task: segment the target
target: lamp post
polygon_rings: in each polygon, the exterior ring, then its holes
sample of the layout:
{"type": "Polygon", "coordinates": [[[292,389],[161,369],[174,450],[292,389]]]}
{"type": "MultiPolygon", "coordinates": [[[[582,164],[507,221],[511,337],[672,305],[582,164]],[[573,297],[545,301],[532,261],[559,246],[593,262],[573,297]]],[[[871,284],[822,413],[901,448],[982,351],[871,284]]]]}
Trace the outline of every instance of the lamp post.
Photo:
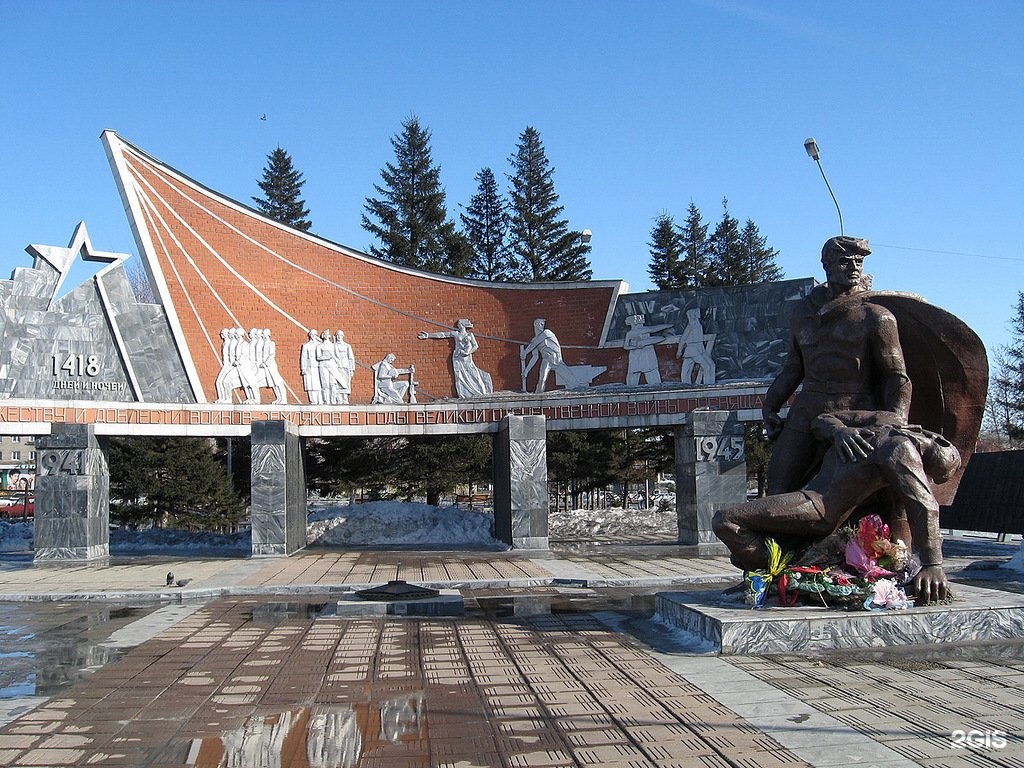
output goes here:
{"type": "Polygon", "coordinates": [[[828,180],[826,176],[820,160],[820,154],[818,146],[814,138],[812,137],[805,140],[804,145],[806,151],[809,157],[815,161],[836,207],[839,219],[840,229],[840,235],[844,235],[843,219],[839,204],[828,180]]]}

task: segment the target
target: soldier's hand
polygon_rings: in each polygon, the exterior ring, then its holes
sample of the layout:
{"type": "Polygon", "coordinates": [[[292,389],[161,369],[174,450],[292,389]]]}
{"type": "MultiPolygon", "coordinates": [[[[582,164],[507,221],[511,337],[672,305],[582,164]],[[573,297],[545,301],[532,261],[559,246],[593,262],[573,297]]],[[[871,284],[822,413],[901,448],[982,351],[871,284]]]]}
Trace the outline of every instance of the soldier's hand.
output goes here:
{"type": "Polygon", "coordinates": [[[855,462],[866,457],[874,448],[867,438],[871,433],[863,433],[860,429],[849,427],[843,427],[835,431],[833,435],[833,443],[842,461],[847,462],[855,462]]]}
{"type": "Polygon", "coordinates": [[[949,593],[949,584],[945,573],[941,565],[924,566],[913,580],[912,587],[916,597],[915,604],[921,605],[946,599],[949,593]]]}
{"type": "Polygon", "coordinates": [[[765,408],[763,411],[763,424],[767,438],[771,441],[776,440],[783,430],[784,422],[780,415],[776,412],[765,408]]]}

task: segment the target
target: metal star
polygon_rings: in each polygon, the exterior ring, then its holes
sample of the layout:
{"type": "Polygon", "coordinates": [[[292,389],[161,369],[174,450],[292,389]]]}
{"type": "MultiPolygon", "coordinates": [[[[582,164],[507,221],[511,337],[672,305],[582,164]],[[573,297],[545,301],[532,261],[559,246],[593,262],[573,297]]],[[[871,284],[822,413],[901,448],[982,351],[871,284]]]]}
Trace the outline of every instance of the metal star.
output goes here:
{"type": "Polygon", "coordinates": [[[91,242],[84,220],[77,225],[67,248],[56,246],[30,244],[25,250],[37,259],[34,267],[38,268],[40,259],[52,266],[60,275],[53,292],[54,296],[58,295],[61,286],[76,256],[80,256],[84,261],[105,262],[109,264],[99,274],[107,271],[129,257],[130,254],[99,251],[94,249],[91,242]]]}

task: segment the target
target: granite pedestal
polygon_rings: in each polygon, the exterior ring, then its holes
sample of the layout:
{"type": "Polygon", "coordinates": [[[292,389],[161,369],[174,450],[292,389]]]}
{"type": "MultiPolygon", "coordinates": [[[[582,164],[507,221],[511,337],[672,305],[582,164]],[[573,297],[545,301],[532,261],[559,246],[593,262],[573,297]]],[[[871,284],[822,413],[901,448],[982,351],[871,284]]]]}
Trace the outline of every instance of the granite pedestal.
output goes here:
{"type": "Polygon", "coordinates": [[[548,532],[548,502],[545,417],[537,415],[525,416],[510,415],[503,420],[500,430],[494,435],[494,493],[495,537],[518,549],[547,549],[549,545],[548,532]]]}
{"type": "Polygon", "coordinates": [[[306,492],[301,440],[296,426],[285,419],[252,422],[251,506],[252,556],[272,556],[289,555],[305,547],[307,542],[306,513],[306,492]]]}
{"type": "Polygon", "coordinates": [[[77,562],[103,559],[109,555],[109,474],[106,452],[97,439],[94,425],[54,424],[51,434],[40,437],[37,444],[37,474],[34,534],[35,562],[77,562]]]}
{"type": "Polygon", "coordinates": [[[948,643],[974,643],[1024,637],[1024,595],[955,584],[953,603],[917,607],[906,610],[868,611],[849,611],[812,607],[772,607],[754,610],[735,601],[724,600],[721,591],[676,593],[668,592],[656,594],[657,620],[690,634],[724,654],[772,654],[948,643]]]}
{"type": "Polygon", "coordinates": [[[743,425],[733,412],[698,410],[691,413],[688,423],[675,428],[675,453],[676,497],[679,543],[698,546],[701,555],[724,554],[727,550],[713,532],[711,524],[714,514],[718,509],[742,503],[746,498],[746,470],[743,425]]]}
{"type": "Polygon", "coordinates": [[[346,596],[324,607],[318,618],[354,618],[392,615],[405,616],[461,616],[465,614],[464,599],[458,590],[441,590],[435,597],[405,600],[366,600],[354,595],[346,596]]]}

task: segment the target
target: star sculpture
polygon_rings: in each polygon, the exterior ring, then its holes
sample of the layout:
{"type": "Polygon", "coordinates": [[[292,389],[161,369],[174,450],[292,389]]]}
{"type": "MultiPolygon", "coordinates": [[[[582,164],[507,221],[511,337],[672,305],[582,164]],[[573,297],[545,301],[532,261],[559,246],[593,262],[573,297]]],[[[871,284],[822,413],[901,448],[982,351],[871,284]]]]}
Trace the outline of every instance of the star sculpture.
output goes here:
{"type": "Polygon", "coordinates": [[[61,286],[75,259],[79,254],[84,261],[105,262],[109,264],[98,273],[97,277],[131,256],[130,254],[109,252],[95,250],[91,243],[85,222],[77,224],[68,247],[31,244],[25,250],[37,259],[35,266],[38,268],[40,259],[46,262],[58,272],[59,276],[52,295],[57,296],[61,286]]]}

